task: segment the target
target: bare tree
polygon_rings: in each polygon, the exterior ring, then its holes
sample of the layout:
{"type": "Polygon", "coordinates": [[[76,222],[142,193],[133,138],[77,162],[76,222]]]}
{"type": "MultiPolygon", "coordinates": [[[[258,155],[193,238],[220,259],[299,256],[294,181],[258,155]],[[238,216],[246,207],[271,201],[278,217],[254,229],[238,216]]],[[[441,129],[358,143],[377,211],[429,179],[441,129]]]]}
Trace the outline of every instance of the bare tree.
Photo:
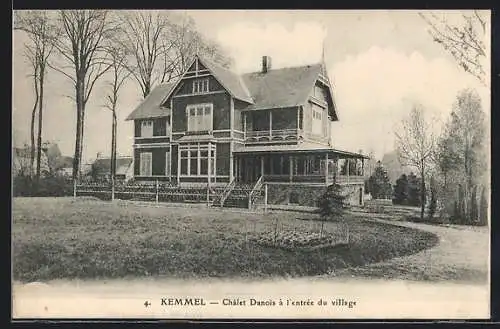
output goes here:
{"type": "Polygon", "coordinates": [[[421,178],[420,198],[421,200],[421,212],[420,216],[423,220],[425,209],[425,200],[426,192],[425,177],[434,153],[435,139],[431,124],[425,120],[423,108],[419,105],[415,105],[412,109],[408,117],[402,123],[402,128],[400,132],[395,132],[396,142],[396,147],[401,164],[417,168],[421,178]]]}
{"type": "Polygon", "coordinates": [[[126,64],[127,68],[139,85],[144,98],[149,94],[155,84],[164,82],[167,77],[168,72],[172,71],[172,63],[167,60],[166,54],[172,46],[169,35],[170,27],[169,16],[164,12],[141,11],[141,12],[124,13],[121,17],[124,23],[120,40],[122,46],[129,58],[126,64]]]}
{"type": "Polygon", "coordinates": [[[47,75],[48,61],[53,52],[55,42],[59,33],[59,29],[54,23],[52,19],[46,11],[17,11],[15,15],[14,29],[23,31],[27,34],[29,41],[25,46],[24,56],[31,66],[33,71],[32,75],[34,85],[35,99],[32,111],[30,128],[31,136],[30,165],[30,178],[33,174],[33,169],[35,158],[35,122],[38,109],[38,126],[36,152],[36,179],[39,180],[41,171],[42,138],[43,126],[43,103],[45,79],[47,75]]]}
{"type": "Polygon", "coordinates": [[[194,20],[190,17],[185,16],[181,17],[176,17],[175,23],[171,26],[172,30],[171,31],[173,46],[167,56],[174,65],[172,74],[175,78],[180,76],[187,70],[195,55],[200,54],[210,58],[222,66],[229,68],[232,63],[232,59],[224,53],[218,44],[204,37],[198,30],[194,20]]]}
{"type": "Polygon", "coordinates": [[[419,14],[429,26],[429,32],[434,41],[442,45],[455,59],[460,66],[467,72],[471,74],[475,77],[484,85],[486,85],[487,73],[486,62],[488,49],[486,44],[488,36],[488,21],[483,12],[474,10],[469,13],[462,13],[460,21],[454,22],[444,14],[439,14],[430,11],[419,14]]]}
{"type": "Polygon", "coordinates": [[[107,53],[104,48],[106,40],[116,31],[116,26],[111,22],[107,11],[103,10],[61,10],[58,15],[62,30],[61,38],[55,44],[61,59],[67,64],[50,66],[69,79],[75,87],[75,99],[77,115],[76,127],[75,150],[73,168],[73,180],[79,178],[82,157],[85,113],[86,105],[97,81],[112,67],[107,58],[107,53]]]}
{"type": "Polygon", "coordinates": [[[119,93],[124,83],[131,73],[127,68],[126,55],[125,51],[118,45],[108,47],[107,52],[108,50],[111,66],[110,73],[111,77],[109,83],[108,81],[109,89],[108,93],[106,96],[106,102],[104,106],[112,112],[112,126],[111,130],[112,134],[111,149],[111,176],[112,200],[114,200],[115,188],[116,166],[116,150],[117,128],[117,105],[119,97],[119,93]]]}
{"type": "Polygon", "coordinates": [[[121,39],[121,43],[128,56],[128,62],[127,67],[140,87],[143,97],[147,96],[156,84],[168,82],[180,77],[188,67],[194,57],[198,53],[206,55],[222,65],[228,67],[231,63],[231,59],[225,55],[217,44],[203,37],[197,30],[194,20],[189,17],[168,12],[160,12],[143,11],[122,14],[124,24],[121,39]]]}

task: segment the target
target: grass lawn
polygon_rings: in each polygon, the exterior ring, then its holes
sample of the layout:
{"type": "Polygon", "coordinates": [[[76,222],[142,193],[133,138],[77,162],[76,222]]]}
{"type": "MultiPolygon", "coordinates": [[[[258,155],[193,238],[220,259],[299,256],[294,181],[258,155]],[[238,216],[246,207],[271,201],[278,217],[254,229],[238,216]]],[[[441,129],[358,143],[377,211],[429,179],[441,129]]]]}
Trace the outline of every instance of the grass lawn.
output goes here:
{"type": "MultiPolygon", "coordinates": [[[[292,232],[305,235],[319,230],[320,224],[312,214],[286,212],[257,214],[196,207],[146,206],[130,203],[114,203],[96,200],[64,198],[14,198],[13,203],[13,276],[16,281],[38,281],[68,278],[111,278],[149,276],[163,276],[179,278],[208,277],[290,277],[317,275],[341,269],[387,260],[394,257],[412,254],[438,244],[438,237],[431,233],[415,229],[364,220],[365,215],[346,215],[350,234],[349,245],[309,250],[304,248],[286,249],[258,243],[254,238],[275,232],[279,233],[292,232]]],[[[338,226],[334,223],[326,223],[324,229],[328,234],[336,235],[338,226]]]]}

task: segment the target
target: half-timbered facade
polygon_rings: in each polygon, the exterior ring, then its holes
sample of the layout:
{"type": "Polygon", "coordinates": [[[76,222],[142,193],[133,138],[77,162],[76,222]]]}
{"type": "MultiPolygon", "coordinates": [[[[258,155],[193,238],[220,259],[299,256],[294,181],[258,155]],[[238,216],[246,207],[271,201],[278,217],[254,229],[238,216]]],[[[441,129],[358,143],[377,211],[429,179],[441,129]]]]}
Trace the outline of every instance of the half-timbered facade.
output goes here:
{"type": "Polygon", "coordinates": [[[286,198],[289,203],[294,188],[319,188],[337,181],[355,192],[352,203],[362,203],[363,189],[363,155],[334,149],[331,145],[331,122],[339,120],[330,82],[324,64],[320,64],[278,69],[271,69],[271,59],[265,55],[262,59],[262,69],[258,72],[239,75],[204,58],[196,56],[191,66],[177,81],[157,86],[126,119],[134,121],[134,176],[136,180],[166,180],[179,184],[252,184],[258,181],[285,187],[289,192],[286,198]]]}

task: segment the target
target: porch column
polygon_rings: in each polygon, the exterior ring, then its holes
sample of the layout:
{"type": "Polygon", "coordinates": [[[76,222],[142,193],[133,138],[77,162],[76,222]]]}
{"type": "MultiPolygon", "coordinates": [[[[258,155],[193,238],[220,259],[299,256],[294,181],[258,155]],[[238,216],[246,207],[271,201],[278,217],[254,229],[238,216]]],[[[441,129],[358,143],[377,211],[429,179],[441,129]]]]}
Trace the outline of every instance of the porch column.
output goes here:
{"type": "Polygon", "coordinates": [[[351,160],[350,158],[347,158],[347,166],[346,177],[347,175],[346,180],[346,182],[349,183],[350,170],[351,160]]]}
{"type": "MultiPolygon", "coordinates": [[[[229,175],[229,179],[230,183],[233,179],[234,177],[234,149],[234,144],[231,140],[230,145],[230,158],[229,175]]],[[[231,135],[233,132],[234,131],[231,131],[231,135]]]]}
{"type": "Polygon", "coordinates": [[[290,155],[289,156],[289,182],[292,183],[293,177],[293,166],[294,156],[290,155]]]}
{"type": "Polygon", "coordinates": [[[261,170],[261,176],[264,176],[264,157],[262,154],[260,158],[261,162],[260,160],[261,170]]]}
{"type": "Polygon", "coordinates": [[[181,185],[180,184],[180,180],[181,164],[181,151],[180,144],[177,148],[177,180],[177,184],[181,185]]]}
{"type": "Polygon", "coordinates": [[[325,158],[325,185],[327,186],[329,185],[328,168],[328,162],[329,160],[328,153],[326,153],[325,158]]]}
{"type": "Polygon", "coordinates": [[[243,118],[243,126],[244,140],[246,140],[247,124],[247,112],[242,112],[243,118]]]}
{"type": "Polygon", "coordinates": [[[272,110],[269,110],[269,135],[272,136],[272,110]]]}

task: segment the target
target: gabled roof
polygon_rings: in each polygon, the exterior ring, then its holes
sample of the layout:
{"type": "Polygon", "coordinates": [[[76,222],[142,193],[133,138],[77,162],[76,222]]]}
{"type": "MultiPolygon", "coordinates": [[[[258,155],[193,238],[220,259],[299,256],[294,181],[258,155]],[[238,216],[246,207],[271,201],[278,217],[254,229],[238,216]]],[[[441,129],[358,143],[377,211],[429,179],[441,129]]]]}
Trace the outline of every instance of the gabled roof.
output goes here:
{"type": "Polygon", "coordinates": [[[306,104],[308,98],[321,70],[321,64],[310,65],[270,70],[266,73],[256,72],[244,74],[242,77],[254,100],[254,104],[247,107],[246,109],[262,109],[292,107],[306,104]]]}
{"type": "MultiPolygon", "coordinates": [[[[106,172],[104,173],[110,172],[111,168],[111,159],[109,158],[99,158],[95,160],[95,161],[92,165],[93,170],[100,173],[106,172]]],[[[116,167],[117,169],[124,166],[130,166],[133,162],[133,157],[117,157],[116,162],[116,167]]]]}
{"type": "Polygon", "coordinates": [[[171,109],[161,106],[163,100],[171,91],[176,84],[176,82],[168,82],[170,83],[161,84],[154,88],[149,94],[136,108],[126,119],[127,121],[131,120],[153,118],[158,117],[162,117],[170,115],[171,109]]]}
{"type": "Polygon", "coordinates": [[[198,56],[198,58],[202,64],[206,66],[207,68],[221,84],[234,98],[253,104],[254,102],[252,95],[247,88],[247,87],[241,77],[237,74],[231,71],[208,59],[198,56]]]}
{"type": "MultiPolygon", "coordinates": [[[[235,98],[244,101],[249,105],[244,110],[253,110],[294,107],[307,104],[312,90],[321,73],[325,72],[324,63],[310,65],[269,70],[267,73],[255,72],[239,75],[206,58],[201,57],[197,55],[188,68],[197,60],[204,65],[226,90],[235,98]]],[[[160,85],[154,89],[138,107],[128,116],[126,120],[145,119],[170,115],[171,109],[161,106],[171,95],[186,73],[175,82],[160,85]]],[[[336,121],[337,117],[331,86],[329,86],[333,108],[330,114],[336,121]]]]}

